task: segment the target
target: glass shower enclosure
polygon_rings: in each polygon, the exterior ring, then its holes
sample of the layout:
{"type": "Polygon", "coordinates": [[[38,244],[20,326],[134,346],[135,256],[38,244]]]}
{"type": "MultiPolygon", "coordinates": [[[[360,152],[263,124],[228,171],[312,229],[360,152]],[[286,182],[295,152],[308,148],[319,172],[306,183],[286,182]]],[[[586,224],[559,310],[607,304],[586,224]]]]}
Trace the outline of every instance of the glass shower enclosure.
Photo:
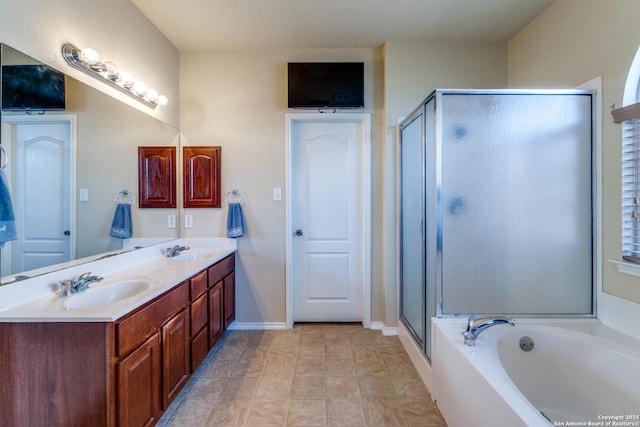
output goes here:
{"type": "Polygon", "coordinates": [[[431,317],[461,316],[471,314],[508,314],[518,316],[590,316],[594,311],[594,203],[592,126],[593,94],[587,91],[459,90],[436,90],[400,124],[400,319],[429,359],[431,355],[431,317]]]}

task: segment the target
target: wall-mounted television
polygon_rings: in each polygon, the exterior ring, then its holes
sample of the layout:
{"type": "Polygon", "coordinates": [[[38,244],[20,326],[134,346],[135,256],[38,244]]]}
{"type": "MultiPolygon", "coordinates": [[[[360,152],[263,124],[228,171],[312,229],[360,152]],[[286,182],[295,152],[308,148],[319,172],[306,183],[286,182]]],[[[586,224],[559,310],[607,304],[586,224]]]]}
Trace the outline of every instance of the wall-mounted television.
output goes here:
{"type": "Polygon", "coordinates": [[[288,108],[364,108],[364,63],[360,62],[297,62],[288,64],[288,108]]]}
{"type": "Polygon", "coordinates": [[[31,64],[27,65],[2,65],[2,110],[65,110],[65,85],[64,74],[42,64],[31,64]]]}

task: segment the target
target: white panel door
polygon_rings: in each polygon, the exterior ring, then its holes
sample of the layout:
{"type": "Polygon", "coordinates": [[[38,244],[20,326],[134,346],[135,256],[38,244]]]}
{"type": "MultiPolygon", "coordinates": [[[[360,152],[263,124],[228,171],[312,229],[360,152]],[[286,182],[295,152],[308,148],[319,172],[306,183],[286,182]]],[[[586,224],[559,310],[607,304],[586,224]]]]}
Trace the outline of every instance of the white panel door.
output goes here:
{"type": "Polygon", "coordinates": [[[71,135],[69,122],[36,122],[14,123],[12,135],[14,200],[18,238],[12,245],[12,272],[26,271],[70,260],[71,253],[70,242],[70,143],[71,135]]]}
{"type": "Polygon", "coordinates": [[[292,234],[294,313],[294,321],[336,322],[343,321],[361,321],[363,317],[363,297],[362,174],[362,122],[318,121],[295,121],[292,126],[292,234]]]}

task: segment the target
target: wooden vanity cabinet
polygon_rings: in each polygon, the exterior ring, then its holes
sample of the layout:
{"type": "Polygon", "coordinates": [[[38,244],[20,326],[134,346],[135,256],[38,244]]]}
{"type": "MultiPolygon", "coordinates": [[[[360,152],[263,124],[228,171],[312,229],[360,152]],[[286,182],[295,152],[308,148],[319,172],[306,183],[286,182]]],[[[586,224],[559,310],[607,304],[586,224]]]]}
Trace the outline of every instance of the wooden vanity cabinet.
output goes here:
{"type": "Polygon", "coordinates": [[[208,309],[208,292],[207,294],[208,284],[207,271],[204,270],[192,278],[190,287],[191,293],[191,304],[190,308],[191,318],[190,333],[191,345],[191,372],[193,373],[201,363],[209,352],[208,339],[208,320],[209,316],[208,309]]]}
{"type": "Polygon", "coordinates": [[[116,390],[116,409],[120,426],[143,426],[155,424],[161,415],[189,379],[190,374],[189,282],[188,280],[159,298],[122,319],[116,322],[116,355],[120,357],[116,364],[117,379],[116,390]]]}
{"type": "Polygon", "coordinates": [[[58,426],[135,427],[155,425],[171,402],[188,381],[195,370],[224,331],[226,322],[235,310],[232,294],[235,258],[232,254],[151,301],[113,322],[0,322],[0,426],[30,427],[43,425],[58,426]]]}
{"type": "Polygon", "coordinates": [[[235,254],[232,254],[208,268],[209,296],[209,348],[213,347],[224,331],[235,318],[235,254]]]}
{"type": "Polygon", "coordinates": [[[158,333],[155,333],[141,345],[130,354],[118,362],[116,366],[118,384],[116,393],[118,426],[146,426],[155,424],[161,415],[160,397],[162,368],[161,363],[160,337],[158,333]]]}
{"type": "Polygon", "coordinates": [[[222,330],[228,329],[230,323],[234,321],[236,317],[236,292],[235,269],[236,259],[235,254],[232,254],[209,267],[209,287],[212,287],[219,283],[221,288],[222,296],[222,330]]]}

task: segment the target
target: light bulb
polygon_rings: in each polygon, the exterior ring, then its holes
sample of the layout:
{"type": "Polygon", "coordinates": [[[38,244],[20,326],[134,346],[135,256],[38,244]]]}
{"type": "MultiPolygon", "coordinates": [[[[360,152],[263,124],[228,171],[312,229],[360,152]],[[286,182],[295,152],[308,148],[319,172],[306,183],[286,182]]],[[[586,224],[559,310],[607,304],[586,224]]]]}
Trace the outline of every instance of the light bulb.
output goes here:
{"type": "Polygon", "coordinates": [[[131,88],[133,84],[133,76],[129,73],[125,71],[126,72],[120,72],[119,77],[119,79],[117,83],[127,89],[131,89],[131,88]]]}
{"type": "Polygon", "coordinates": [[[98,63],[100,59],[99,54],[93,49],[89,48],[85,48],[80,51],[80,53],[79,57],[81,61],[85,62],[90,65],[93,65],[98,63]]]}
{"type": "Polygon", "coordinates": [[[118,76],[118,70],[116,64],[110,61],[105,61],[104,64],[105,69],[104,73],[106,77],[112,80],[115,80],[118,76]]]}
{"type": "Polygon", "coordinates": [[[164,106],[168,104],[168,100],[166,96],[162,95],[159,95],[157,99],[157,104],[160,106],[164,106]]]}
{"type": "Polygon", "coordinates": [[[135,83],[134,81],[132,88],[133,92],[137,94],[138,95],[142,95],[146,92],[147,88],[147,86],[144,82],[140,81],[136,81],[135,83]]]}
{"type": "Polygon", "coordinates": [[[145,98],[151,102],[156,102],[158,98],[158,94],[157,90],[153,89],[154,88],[149,88],[145,93],[145,98]]]}

